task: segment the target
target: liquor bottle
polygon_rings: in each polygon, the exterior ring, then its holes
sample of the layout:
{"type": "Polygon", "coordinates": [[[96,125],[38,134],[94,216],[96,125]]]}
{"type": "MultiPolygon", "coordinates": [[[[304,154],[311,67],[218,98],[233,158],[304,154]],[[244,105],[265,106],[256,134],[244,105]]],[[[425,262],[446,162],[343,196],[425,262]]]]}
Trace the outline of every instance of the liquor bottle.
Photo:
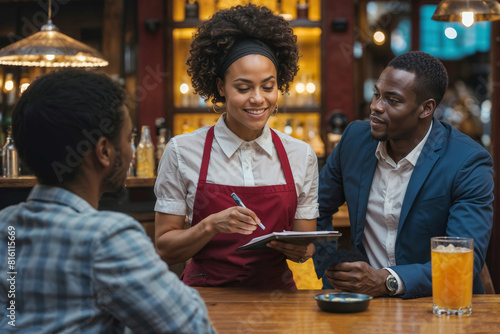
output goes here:
{"type": "Polygon", "coordinates": [[[188,119],[185,119],[181,127],[181,134],[184,134],[189,133],[195,130],[195,128],[193,127],[188,119]]]}
{"type": "Polygon", "coordinates": [[[156,165],[158,166],[164,151],[168,142],[170,138],[170,135],[166,132],[169,131],[165,128],[160,128],[159,131],[158,141],[156,151],[156,165]]]}
{"type": "Polygon", "coordinates": [[[3,176],[9,178],[14,178],[19,176],[19,163],[18,154],[16,149],[14,145],[14,141],[12,138],[12,129],[10,125],[7,132],[7,138],[2,150],[2,160],[3,176]]]}
{"type": "Polygon", "coordinates": [[[199,18],[199,5],[197,0],[186,0],[185,9],[185,20],[188,21],[198,20],[199,18]]]}
{"type": "Polygon", "coordinates": [[[303,19],[307,20],[308,18],[308,13],[309,7],[308,0],[299,0],[297,3],[297,19],[303,19]]]}
{"type": "Polygon", "coordinates": [[[137,148],[137,173],[136,171],[138,177],[154,177],[155,173],[155,164],[154,147],[152,143],[149,126],[142,126],[141,134],[141,138],[137,148]]]}
{"type": "Polygon", "coordinates": [[[133,130],[132,135],[130,143],[132,151],[132,158],[130,162],[128,171],[127,175],[130,176],[137,176],[137,151],[135,143],[136,134],[136,130],[134,127],[134,132],[133,130]]]}
{"type": "Polygon", "coordinates": [[[295,138],[302,140],[304,140],[305,135],[304,124],[303,122],[299,122],[297,128],[296,126],[295,134],[295,138]]]}
{"type": "Polygon", "coordinates": [[[282,14],[282,5],[281,0],[277,0],[276,7],[275,15],[279,15],[282,14]]]}
{"type": "Polygon", "coordinates": [[[307,140],[306,140],[311,146],[315,152],[318,157],[319,158],[324,157],[325,153],[325,146],[319,134],[318,133],[317,129],[313,124],[313,123],[312,119],[308,119],[307,122],[307,140]]]}
{"type": "Polygon", "coordinates": [[[292,121],[291,119],[287,119],[286,124],[284,129],[284,133],[286,133],[288,135],[293,136],[293,128],[291,123],[292,121]]]}

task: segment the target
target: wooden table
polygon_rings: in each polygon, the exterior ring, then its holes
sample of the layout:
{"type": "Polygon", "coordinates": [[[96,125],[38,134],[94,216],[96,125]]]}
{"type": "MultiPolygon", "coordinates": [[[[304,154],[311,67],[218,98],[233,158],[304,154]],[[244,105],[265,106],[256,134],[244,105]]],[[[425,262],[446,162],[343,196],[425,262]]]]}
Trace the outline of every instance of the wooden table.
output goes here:
{"type": "Polygon", "coordinates": [[[196,288],[206,303],[212,324],[220,334],[229,333],[233,334],[248,333],[361,333],[403,333],[442,334],[455,333],[459,334],[480,333],[500,333],[500,295],[474,295],[472,316],[468,317],[438,317],[432,313],[432,297],[408,300],[398,298],[376,298],[371,301],[368,310],[359,313],[341,314],[324,312],[319,309],[313,297],[317,294],[329,292],[328,290],[269,291],[261,292],[252,290],[229,288],[201,288],[196,288]]]}

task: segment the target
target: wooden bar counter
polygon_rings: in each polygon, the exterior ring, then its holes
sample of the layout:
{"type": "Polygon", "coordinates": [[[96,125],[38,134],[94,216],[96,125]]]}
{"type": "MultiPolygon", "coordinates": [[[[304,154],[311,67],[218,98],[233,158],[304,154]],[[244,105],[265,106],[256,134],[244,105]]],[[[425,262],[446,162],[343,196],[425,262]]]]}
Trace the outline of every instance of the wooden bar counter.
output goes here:
{"type": "Polygon", "coordinates": [[[500,333],[500,295],[473,295],[472,315],[468,317],[438,317],[432,313],[432,297],[407,300],[396,298],[374,298],[370,303],[368,310],[362,312],[341,314],[321,311],[313,297],[318,294],[330,292],[334,290],[260,291],[230,288],[214,288],[198,287],[197,289],[207,306],[209,315],[213,325],[219,334],[262,333],[354,333],[420,333],[424,334],[433,333],[445,334],[452,333],[500,333]]]}
{"type": "MultiPolygon", "coordinates": [[[[37,179],[33,176],[22,176],[15,178],[6,178],[0,177],[0,188],[31,188],[37,184],[37,179]]],[[[156,179],[157,178],[127,177],[126,186],[130,188],[133,187],[153,187],[156,179]]]]}

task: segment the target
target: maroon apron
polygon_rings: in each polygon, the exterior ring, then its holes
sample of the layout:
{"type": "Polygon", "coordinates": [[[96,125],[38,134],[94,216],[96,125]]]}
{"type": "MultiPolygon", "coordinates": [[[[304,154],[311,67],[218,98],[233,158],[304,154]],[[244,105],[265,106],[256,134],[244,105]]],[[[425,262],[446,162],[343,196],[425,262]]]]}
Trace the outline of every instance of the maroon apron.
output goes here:
{"type": "Polygon", "coordinates": [[[254,238],[273,232],[288,231],[292,229],[297,205],[297,195],[293,177],[286,152],[277,134],[271,129],[273,141],[277,151],[286,180],[286,184],[282,185],[260,186],[249,187],[214,184],[206,182],[215,127],[211,127],[207,133],[198,184],[194,202],[192,227],[208,216],[236,205],[230,194],[235,192],[247,207],[256,213],[267,229],[263,230],[259,227],[250,235],[245,235],[237,233],[219,233],[195,255],[185,269],[181,277],[186,284],[192,286],[213,286],[252,287],[264,289],[296,289],[292,273],[288,267],[285,256],[280,252],[270,248],[265,250],[248,250],[236,252],[236,248],[245,244],[254,238]]]}

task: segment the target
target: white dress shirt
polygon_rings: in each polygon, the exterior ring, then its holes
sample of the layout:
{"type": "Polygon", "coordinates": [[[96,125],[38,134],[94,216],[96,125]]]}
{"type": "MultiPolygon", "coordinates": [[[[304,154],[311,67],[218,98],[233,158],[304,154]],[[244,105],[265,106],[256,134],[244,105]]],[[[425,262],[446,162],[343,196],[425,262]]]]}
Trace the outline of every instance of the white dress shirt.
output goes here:
{"type": "Polygon", "coordinates": [[[416,147],[404,158],[397,163],[387,154],[387,142],[379,142],[375,154],[378,160],[369,195],[366,217],[366,223],[363,238],[363,245],[365,249],[371,265],[376,269],[385,268],[398,280],[398,289],[396,294],[401,294],[406,290],[400,277],[391,269],[386,267],[397,265],[395,255],[395,247],[401,209],[407,187],[418,158],[429,135],[432,127],[432,123],[426,135],[416,147]]]}
{"type": "MultiPolygon", "coordinates": [[[[215,126],[212,148],[207,177],[207,183],[249,187],[282,184],[286,184],[283,170],[274,144],[269,126],[266,124],[261,135],[253,141],[244,141],[234,134],[226,125],[222,114],[215,126]]],[[[154,211],[176,215],[187,215],[190,222],[192,222],[193,206],[196,193],[204,146],[207,133],[210,127],[205,127],[190,133],[177,136],[171,139],[164,152],[159,165],[157,178],[154,191],[157,199],[154,211]]],[[[297,193],[298,205],[294,219],[314,219],[318,217],[318,172],[317,157],[309,144],[275,130],[282,142],[288,157],[294,180],[297,193]]]]}

